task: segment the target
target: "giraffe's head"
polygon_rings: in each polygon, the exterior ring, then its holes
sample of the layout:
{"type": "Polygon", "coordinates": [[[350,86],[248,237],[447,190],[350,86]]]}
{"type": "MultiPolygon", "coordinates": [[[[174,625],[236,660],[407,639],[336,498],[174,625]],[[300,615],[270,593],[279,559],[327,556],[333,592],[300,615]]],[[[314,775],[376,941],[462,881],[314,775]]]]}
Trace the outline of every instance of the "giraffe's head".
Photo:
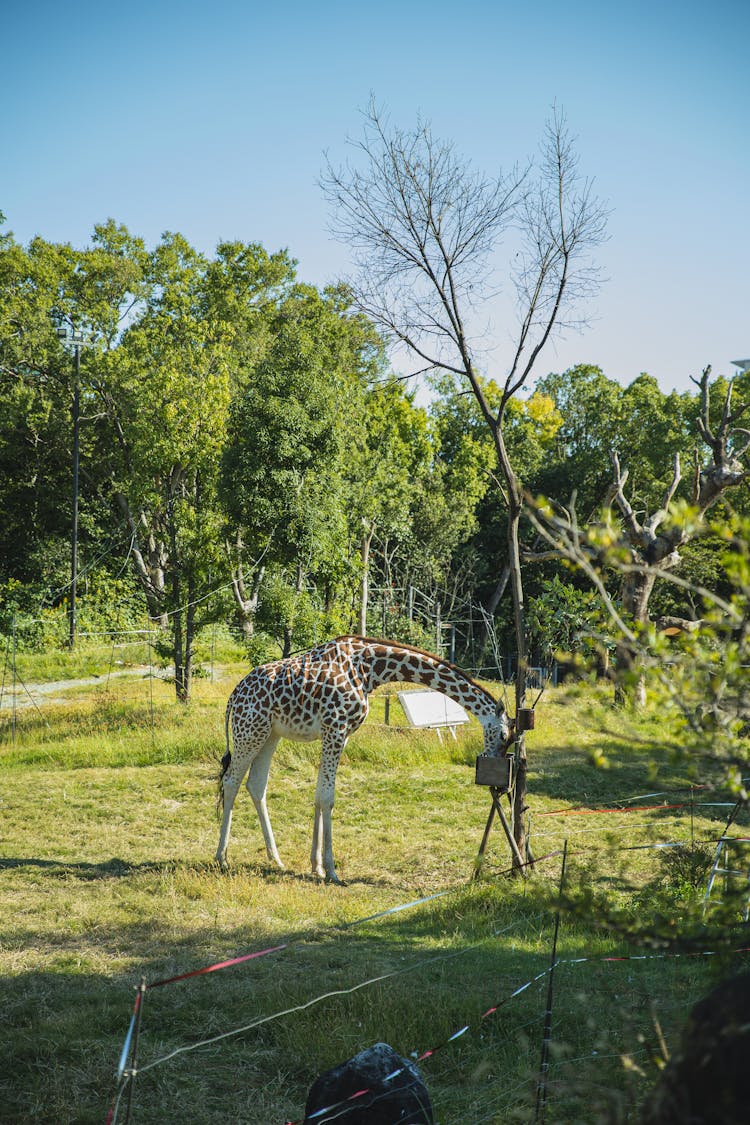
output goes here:
{"type": "Polygon", "coordinates": [[[495,714],[484,721],[484,752],[496,755],[503,753],[512,740],[514,731],[514,723],[508,716],[502,701],[498,699],[496,703],[495,714]]]}

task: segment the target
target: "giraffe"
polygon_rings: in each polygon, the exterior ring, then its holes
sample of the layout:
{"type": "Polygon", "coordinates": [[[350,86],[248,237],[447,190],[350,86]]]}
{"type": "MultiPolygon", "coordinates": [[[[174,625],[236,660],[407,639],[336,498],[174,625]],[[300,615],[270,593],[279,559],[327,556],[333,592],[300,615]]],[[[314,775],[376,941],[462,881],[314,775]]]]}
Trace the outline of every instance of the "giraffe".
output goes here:
{"type": "Polygon", "coordinates": [[[505,751],[513,737],[513,725],[503,705],[456,667],[427,651],[390,641],[346,634],[295,656],[256,667],[236,685],[229,698],[225,718],[226,752],[222,760],[219,802],[223,804],[223,816],[216,859],[225,868],[234,803],[243,779],[257,811],[269,859],[283,870],[265,802],[271,760],[280,738],[302,741],[322,740],[321,755],[316,788],[311,860],[313,876],[339,884],[334,864],[331,823],[337,768],[349,736],[361,726],[369,711],[369,694],[378,686],[393,682],[418,683],[448,695],[476,717],[483,727],[485,753],[499,754],[505,751]],[[230,750],[230,722],[234,753],[230,750]]]}

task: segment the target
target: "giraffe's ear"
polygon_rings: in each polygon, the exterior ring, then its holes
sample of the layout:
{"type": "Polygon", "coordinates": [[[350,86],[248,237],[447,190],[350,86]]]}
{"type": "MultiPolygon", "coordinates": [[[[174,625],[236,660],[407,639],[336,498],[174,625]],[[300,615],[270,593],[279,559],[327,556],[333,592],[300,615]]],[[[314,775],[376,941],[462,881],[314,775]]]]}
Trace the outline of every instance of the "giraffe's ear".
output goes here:
{"type": "Polygon", "coordinates": [[[506,710],[502,700],[498,699],[496,702],[496,715],[499,717],[505,714],[506,710]]]}

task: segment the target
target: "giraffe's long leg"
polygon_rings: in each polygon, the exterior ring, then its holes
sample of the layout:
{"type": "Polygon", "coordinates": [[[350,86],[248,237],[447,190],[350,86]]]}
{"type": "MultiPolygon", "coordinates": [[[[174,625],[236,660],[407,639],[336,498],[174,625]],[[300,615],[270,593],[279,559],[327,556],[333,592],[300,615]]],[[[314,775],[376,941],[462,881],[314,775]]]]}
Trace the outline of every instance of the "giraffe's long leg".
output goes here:
{"type": "Polygon", "coordinates": [[[277,736],[271,735],[251,764],[247,782],[247,789],[254,803],[258,816],[263,834],[268,856],[281,870],[285,868],[279,856],[272,829],[266,803],[266,793],[271,760],[279,740],[277,736]]]}
{"type": "Polygon", "coordinates": [[[315,813],[311,859],[313,874],[336,884],[341,883],[335,871],[332,844],[332,811],[334,803],[336,774],[339,761],[347,740],[346,728],[329,728],[324,730],[322,737],[322,750],[315,797],[315,813]]]}
{"type": "MultiPolygon", "coordinates": [[[[269,737],[270,724],[265,724],[240,737],[234,728],[234,745],[230,763],[222,780],[223,794],[223,815],[216,858],[222,869],[227,867],[227,851],[231,828],[233,807],[243,779],[257,756],[262,753],[269,737]]],[[[266,780],[268,773],[268,767],[266,767],[266,780]]]]}
{"type": "Polygon", "coordinates": [[[323,864],[323,817],[322,810],[316,799],[313,823],[313,831],[311,857],[311,863],[313,875],[319,878],[325,878],[326,873],[323,864]]]}
{"type": "Polygon", "coordinates": [[[227,868],[227,849],[231,828],[233,807],[242,779],[241,775],[238,780],[226,774],[222,782],[223,790],[223,815],[218,846],[215,858],[222,868],[227,868]]]}

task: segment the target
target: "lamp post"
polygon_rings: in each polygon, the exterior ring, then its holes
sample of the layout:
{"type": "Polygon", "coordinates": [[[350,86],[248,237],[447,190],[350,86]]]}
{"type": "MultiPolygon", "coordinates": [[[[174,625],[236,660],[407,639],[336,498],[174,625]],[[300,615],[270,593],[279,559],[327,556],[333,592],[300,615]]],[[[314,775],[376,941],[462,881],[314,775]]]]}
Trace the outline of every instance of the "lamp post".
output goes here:
{"type": "Polygon", "coordinates": [[[69,647],[74,649],[77,623],[76,610],[78,557],[79,464],[80,394],[80,357],[81,339],[74,337],[75,376],[73,406],[73,484],[72,507],[71,564],[71,573],[69,615],[69,647]]]}
{"type": "Polygon", "coordinates": [[[71,572],[69,606],[69,646],[72,650],[75,645],[77,622],[78,525],[79,503],[80,396],[80,352],[85,340],[82,333],[62,324],[58,324],[56,331],[61,342],[72,345],[74,354],[74,390],[72,411],[73,425],[73,470],[72,493],[71,548],[71,572]]]}

